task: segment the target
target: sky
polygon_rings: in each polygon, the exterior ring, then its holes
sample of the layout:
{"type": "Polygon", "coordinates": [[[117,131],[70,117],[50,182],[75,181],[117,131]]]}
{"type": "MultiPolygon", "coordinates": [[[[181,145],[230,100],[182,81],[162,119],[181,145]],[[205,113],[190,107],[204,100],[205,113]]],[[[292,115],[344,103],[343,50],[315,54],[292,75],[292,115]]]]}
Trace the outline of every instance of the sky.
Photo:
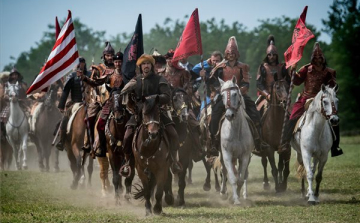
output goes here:
{"type": "MultiPolygon", "coordinates": [[[[163,25],[166,18],[183,21],[185,16],[190,14],[198,7],[200,21],[204,22],[212,18],[219,22],[222,18],[229,25],[236,21],[246,26],[249,31],[258,26],[260,20],[284,16],[292,18],[298,18],[307,4],[308,8],[306,23],[314,25],[319,30],[323,28],[322,19],[328,19],[328,12],[333,1],[329,0],[222,0],[153,0],[138,0],[134,1],[112,0],[0,0],[0,71],[11,62],[15,62],[22,52],[27,52],[39,42],[43,36],[44,32],[49,30],[47,25],[55,23],[55,15],[61,20],[67,18],[67,10],[71,10],[73,19],[78,17],[81,22],[96,31],[106,31],[106,38],[125,32],[133,34],[138,14],[142,13],[143,27],[143,32],[148,33],[156,24],[163,25]]],[[[331,37],[327,34],[322,32],[318,39],[330,43],[331,37]]]]}

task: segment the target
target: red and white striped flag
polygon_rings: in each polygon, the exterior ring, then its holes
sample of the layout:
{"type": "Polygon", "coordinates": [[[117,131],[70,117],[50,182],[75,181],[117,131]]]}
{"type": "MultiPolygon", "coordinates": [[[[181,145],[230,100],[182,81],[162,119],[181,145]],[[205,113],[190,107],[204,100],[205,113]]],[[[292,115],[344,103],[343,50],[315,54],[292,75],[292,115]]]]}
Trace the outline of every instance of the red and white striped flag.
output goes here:
{"type": "Polygon", "coordinates": [[[79,56],[76,42],[74,26],[72,20],[71,15],[71,11],[69,10],[67,19],[63,26],[52,50],[47,60],[47,61],[34,81],[27,91],[27,94],[31,94],[39,92],[50,85],[58,80],[67,73],[78,64],[78,60],[79,56]]]}

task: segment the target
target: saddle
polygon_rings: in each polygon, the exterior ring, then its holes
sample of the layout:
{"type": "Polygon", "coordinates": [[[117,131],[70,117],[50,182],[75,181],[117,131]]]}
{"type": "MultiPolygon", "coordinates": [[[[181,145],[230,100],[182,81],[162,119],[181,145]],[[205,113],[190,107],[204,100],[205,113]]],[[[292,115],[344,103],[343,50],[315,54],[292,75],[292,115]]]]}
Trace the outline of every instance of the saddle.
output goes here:
{"type": "Polygon", "coordinates": [[[303,126],[305,122],[305,116],[309,107],[312,102],[313,102],[314,98],[310,98],[306,100],[305,105],[304,104],[305,111],[302,115],[298,120],[295,126],[293,133],[294,135],[297,131],[301,131],[301,129],[303,126]]]}

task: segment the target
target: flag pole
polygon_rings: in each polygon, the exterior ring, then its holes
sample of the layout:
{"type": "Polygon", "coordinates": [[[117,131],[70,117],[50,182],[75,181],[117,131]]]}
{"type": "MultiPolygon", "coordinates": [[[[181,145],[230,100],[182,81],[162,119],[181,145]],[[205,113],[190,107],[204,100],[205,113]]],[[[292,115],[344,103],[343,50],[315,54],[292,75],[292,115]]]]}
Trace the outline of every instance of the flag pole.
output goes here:
{"type": "MultiPolygon", "coordinates": [[[[207,105],[207,94],[206,77],[206,73],[204,77],[202,77],[202,81],[204,86],[204,101],[205,117],[205,132],[207,133],[208,127],[207,116],[208,118],[207,105]]],[[[201,64],[202,70],[204,69],[203,56],[203,54],[201,54],[201,64]]],[[[209,134],[205,134],[205,138],[206,144],[207,146],[208,140],[208,135],[209,134]]]]}

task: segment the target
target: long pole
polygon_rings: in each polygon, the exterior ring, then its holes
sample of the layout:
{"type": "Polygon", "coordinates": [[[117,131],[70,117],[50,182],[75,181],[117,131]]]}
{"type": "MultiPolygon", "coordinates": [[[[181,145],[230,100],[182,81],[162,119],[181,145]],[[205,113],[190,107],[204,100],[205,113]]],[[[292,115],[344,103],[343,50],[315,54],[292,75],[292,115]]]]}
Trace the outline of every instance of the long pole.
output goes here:
{"type": "MultiPolygon", "coordinates": [[[[206,77],[206,73],[204,77],[202,77],[202,80],[204,88],[204,101],[205,117],[205,134],[206,132],[205,136],[206,146],[208,143],[208,133],[207,135],[208,128],[208,124],[207,119],[208,115],[207,108],[207,94],[206,77]]],[[[203,55],[201,55],[201,65],[203,71],[204,68],[203,59],[203,55]]]]}
{"type": "MultiPolygon", "coordinates": [[[[93,159],[95,158],[95,152],[93,148],[93,142],[91,134],[89,121],[88,118],[87,107],[88,107],[86,102],[85,95],[85,87],[82,80],[80,79],[80,82],[82,94],[82,99],[84,106],[86,122],[86,126],[88,138],[90,143],[91,154],[93,159]]],[[[86,159],[83,159],[83,163],[84,161],[86,159]]],[[[81,77],[77,77],[79,78],[81,77]]]]}
{"type": "MultiPolygon", "coordinates": [[[[292,69],[291,74],[291,80],[288,94],[287,98],[287,102],[286,106],[284,119],[282,129],[280,141],[280,145],[284,144],[283,143],[283,139],[285,126],[290,115],[288,114],[288,110],[290,106],[291,102],[291,94],[294,87],[293,81],[294,79],[295,73],[295,69],[290,68],[292,69]]],[[[295,66],[296,68],[296,65],[295,66]]]]}

